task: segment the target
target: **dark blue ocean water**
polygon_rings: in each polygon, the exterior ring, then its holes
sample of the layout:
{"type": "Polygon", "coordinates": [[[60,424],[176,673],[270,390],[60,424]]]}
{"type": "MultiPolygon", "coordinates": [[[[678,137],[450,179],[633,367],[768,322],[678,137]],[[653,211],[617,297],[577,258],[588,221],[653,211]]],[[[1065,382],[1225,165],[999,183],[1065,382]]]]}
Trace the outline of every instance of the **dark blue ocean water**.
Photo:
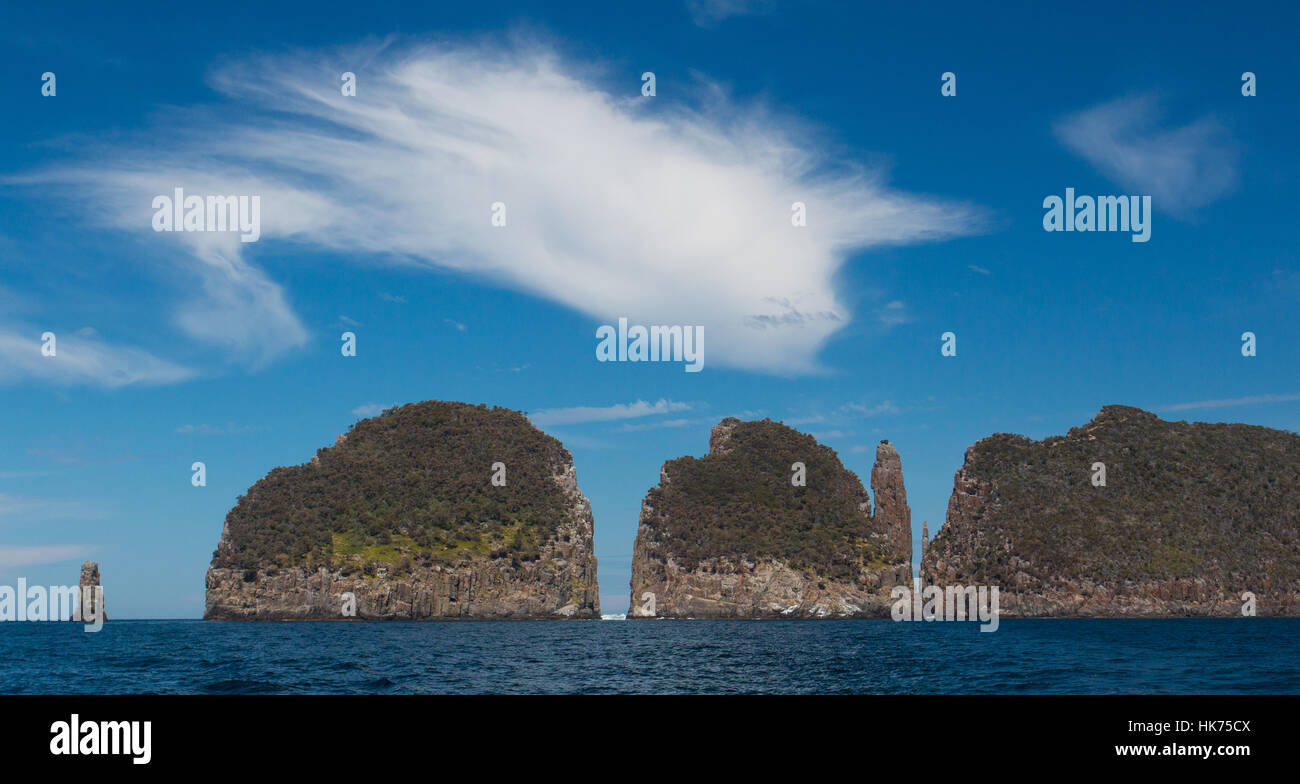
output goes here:
{"type": "Polygon", "coordinates": [[[981,634],[974,623],[897,623],[890,621],[672,621],[325,623],[213,623],[198,621],[111,621],[98,633],[84,633],[78,623],[0,623],[0,693],[1015,693],[1300,693],[1300,618],[1142,620],[1003,620],[999,631],[981,634]]]}

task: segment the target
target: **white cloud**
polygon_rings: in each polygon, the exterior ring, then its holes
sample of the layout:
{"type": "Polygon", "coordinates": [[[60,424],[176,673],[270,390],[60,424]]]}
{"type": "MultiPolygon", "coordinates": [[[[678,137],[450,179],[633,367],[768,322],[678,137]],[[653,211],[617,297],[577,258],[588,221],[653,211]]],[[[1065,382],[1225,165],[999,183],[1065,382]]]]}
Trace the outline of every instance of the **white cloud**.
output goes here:
{"type": "MultiPolygon", "coordinates": [[[[816,371],[818,348],[852,317],[832,284],[850,252],[882,245],[934,241],[980,230],[979,209],[893,190],[875,173],[824,152],[827,145],[796,119],[730,103],[713,90],[693,109],[666,97],[642,99],[636,79],[609,92],[599,87],[590,67],[566,62],[544,46],[430,45],[403,49],[391,46],[243,60],[216,70],[212,83],[233,101],[219,112],[179,112],[172,127],[135,148],[118,149],[26,181],[88,185],[112,224],[138,232],[149,241],[188,245],[203,287],[177,318],[184,332],[262,362],[304,344],[307,335],[280,288],[248,258],[266,244],[288,240],[360,258],[457,270],[563,304],[600,322],[706,325],[709,363],[786,374],[816,371]],[[181,184],[192,194],[260,194],[262,241],[243,246],[232,233],[152,233],[150,199],[181,184]],[[358,63],[358,94],[344,98],[338,90],[340,63],[358,63]],[[791,204],[807,204],[807,227],[791,226],[791,204]],[[491,204],[507,204],[507,226],[491,226],[491,204]]],[[[573,351],[591,351],[587,335],[575,335],[573,351]]]]}
{"type": "Polygon", "coordinates": [[[50,546],[0,546],[0,570],[81,560],[93,552],[95,548],[83,545],[52,545],[50,546]]]}
{"type": "Polygon", "coordinates": [[[1178,216],[1185,216],[1231,191],[1238,181],[1235,143],[1225,128],[1213,117],[1203,117],[1181,127],[1160,127],[1161,113],[1154,97],[1147,95],[1112,101],[1069,116],[1056,123],[1055,132],[1065,146],[1084,158],[1108,178],[1140,195],[1151,195],[1153,207],[1178,216]]]}
{"type": "Polygon", "coordinates": [[[1166,406],[1155,409],[1158,411],[1167,412],[1200,409],[1233,407],[1249,405],[1300,401],[1300,394],[1265,394],[1229,399],[1207,400],[1183,403],[1166,406]]]}
{"type": "MultiPolygon", "coordinates": [[[[816,424],[838,425],[866,418],[870,418],[882,415],[900,413],[902,409],[887,399],[878,403],[870,404],[863,402],[851,401],[838,406],[829,412],[796,417],[787,417],[782,420],[784,424],[793,427],[816,424]]],[[[830,431],[840,436],[844,434],[840,431],[830,431]]]]}
{"type": "Polygon", "coordinates": [[[234,435],[253,432],[260,428],[249,425],[238,425],[232,421],[222,425],[196,424],[184,424],[175,429],[176,434],[205,436],[212,435],[234,435]]]}
{"type": "Polygon", "coordinates": [[[351,413],[356,416],[366,418],[377,416],[381,414],[386,410],[394,405],[386,406],[375,403],[368,403],[352,409],[351,413]]]}
{"type": "MultiPolygon", "coordinates": [[[[151,141],[143,151],[131,149],[100,150],[97,157],[116,162],[101,166],[71,165],[28,176],[6,178],[10,184],[59,186],[84,204],[88,219],[133,233],[160,250],[168,266],[180,268],[189,275],[171,314],[174,324],[189,338],[222,347],[234,357],[259,367],[306,343],[308,334],[278,285],[250,260],[252,243],[241,243],[238,233],[202,231],[156,232],[152,229],[152,199],[159,195],[171,196],[176,187],[182,187],[187,195],[259,195],[263,203],[274,202],[278,210],[290,216],[319,207],[322,202],[310,193],[280,186],[235,167],[226,167],[204,154],[205,142],[197,149],[173,148],[151,141]]],[[[168,269],[165,276],[174,277],[175,269],[168,269]]]]}
{"type": "Polygon", "coordinates": [[[19,518],[24,521],[61,519],[100,519],[107,513],[104,504],[79,501],[56,500],[16,496],[0,493],[0,518],[19,518]]]}
{"type": "Polygon", "coordinates": [[[819,441],[824,441],[830,439],[838,439],[848,437],[850,434],[840,430],[830,430],[832,431],[816,432],[809,432],[811,436],[819,441]]]}
{"type": "Polygon", "coordinates": [[[824,415],[817,415],[813,415],[801,417],[786,418],[781,421],[788,426],[792,427],[796,427],[809,424],[821,423],[827,421],[824,415]]]}
{"type": "Polygon", "coordinates": [[[555,425],[568,425],[629,419],[688,410],[692,409],[690,404],[671,401],[662,398],[653,403],[641,400],[628,404],[618,404],[602,407],[577,407],[548,409],[530,413],[529,418],[536,426],[555,425]]]}
{"type": "Polygon", "coordinates": [[[767,13],[774,8],[774,0],[686,0],[686,6],[696,24],[705,27],[710,27],[730,17],[767,13]]]}
{"type": "Polygon", "coordinates": [[[64,333],[55,331],[55,356],[45,356],[42,352],[42,330],[22,327],[0,327],[0,384],[31,378],[62,385],[77,385],[86,384],[112,388],[130,385],[159,385],[180,382],[191,378],[196,374],[191,370],[162,359],[140,348],[107,342],[88,329],[64,333]]]}
{"type": "Polygon", "coordinates": [[[883,414],[894,414],[900,411],[899,407],[887,399],[877,404],[869,405],[864,403],[852,402],[845,404],[841,407],[840,412],[851,416],[872,417],[883,414]]]}
{"type": "Polygon", "coordinates": [[[690,419],[680,418],[650,423],[627,423],[620,426],[619,430],[622,432],[642,432],[651,430],[686,427],[694,425],[705,424],[708,420],[698,419],[690,419]]]}
{"type": "Polygon", "coordinates": [[[899,301],[892,301],[887,303],[882,307],[877,310],[877,316],[881,323],[887,326],[894,326],[908,322],[908,316],[906,308],[903,302],[899,301]]]}

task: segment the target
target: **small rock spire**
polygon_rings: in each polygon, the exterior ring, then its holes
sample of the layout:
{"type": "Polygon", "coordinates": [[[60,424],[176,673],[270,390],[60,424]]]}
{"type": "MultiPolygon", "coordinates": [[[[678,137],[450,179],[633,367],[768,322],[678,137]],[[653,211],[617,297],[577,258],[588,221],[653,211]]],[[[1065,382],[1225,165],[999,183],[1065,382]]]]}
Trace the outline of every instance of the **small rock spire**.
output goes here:
{"type": "Polygon", "coordinates": [[[97,590],[100,586],[100,572],[97,562],[91,561],[85,561],[81,567],[77,605],[73,615],[72,621],[91,622],[97,617],[107,620],[106,607],[106,601],[99,607],[96,602],[102,597],[97,590]]]}
{"type": "Polygon", "coordinates": [[[729,417],[720,421],[711,431],[709,455],[725,454],[731,449],[730,440],[732,435],[741,421],[734,417],[729,417]]]}

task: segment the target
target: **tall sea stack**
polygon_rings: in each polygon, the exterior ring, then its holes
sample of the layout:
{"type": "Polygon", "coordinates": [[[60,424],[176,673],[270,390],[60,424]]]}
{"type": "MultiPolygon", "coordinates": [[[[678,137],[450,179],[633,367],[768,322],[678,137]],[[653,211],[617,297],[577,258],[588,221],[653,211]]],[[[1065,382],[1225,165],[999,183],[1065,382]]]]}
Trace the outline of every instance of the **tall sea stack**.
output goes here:
{"type": "Polygon", "coordinates": [[[96,619],[107,621],[106,602],[102,595],[99,564],[93,561],[85,561],[81,567],[79,581],[77,604],[72,617],[73,621],[91,622],[96,619]]]}
{"type": "Polygon", "coordinates": [[[886,439],[877,446],[876,457],[871,474],[871,491],[874,504],[873,516],[877,525],[887,531],[893,551],[911,555],[912,549],[911,526],[911,512],[908,506],[899,453],[886,439]]]}

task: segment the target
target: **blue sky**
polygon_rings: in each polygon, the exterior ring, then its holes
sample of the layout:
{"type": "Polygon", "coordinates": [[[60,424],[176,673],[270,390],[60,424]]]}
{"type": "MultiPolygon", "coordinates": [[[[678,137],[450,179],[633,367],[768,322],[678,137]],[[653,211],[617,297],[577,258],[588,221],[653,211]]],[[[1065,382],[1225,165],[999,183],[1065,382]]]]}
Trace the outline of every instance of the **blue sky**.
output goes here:
{"type": "Polygon", "coordinates": [[[205,569],[233,500],[275,465],[301,463],[359,418],[390,404],[438,398],[524,409],[574,453],[580,486],[593,502],[603,610],[622,611],[640,502],[665,459],[706,452],[710,426],[724,416],[774,417],[818,436],[866,481],[880,438],[900,449],[917,539],[923,518],[937,529],[966,446],[999,430],[1041,438],[1087,421],[1106,403],[1136,405],[1179,420],[1238,421],[1300,431],[1300,272],[1295,257],[1296,11],[1100,5],[1073,12],[1028,3],[990,12],[941,4],[918,9],[737,1],[675,4],[514,4],[409,8],[409,4],[226,6],[197,19],[169,6],[138,17],[87,4],[79,10],[6,9],[0,53],[0,404],[0,582],[68,583],[85,557],[101,561],[110,611],[117,617],[198,617],[205,569]],[[154,233],[150,200],[180,185],[192,193],[260,193],[263,237],[245,245],[227,235],[154,233]],[[679,363],[597,363],[595,329],[622,316],[636,323],[705,326],[706,369],[686,374],[679,363]],[[1151,241],[1134,244],[1125,233],[1045,233],[1042,200],[1069,187],[1088,195],[1152,195],[1151,241]],[[40,356],[40,334],[58,335],[58,358],[40,356]],[[357,333],[357,357],[339,355],[342,331],[357,333]],[[790,226],[792,202],[807,203],[807,227],[790,226]],[[357,96],[339,94],[341,72],[357,73],[357,96]],[[957,334],[957,357],[940,356],[940,334],[957,334]],[[207,463],[207,487],[190,486],[193,461],[207,463]],[[1241,356],[1241,333],[1257,333],[1258,356],[1241,356]],[[507,226],[490,226],[490,203],[508,206],[507,226]],[[940,96],[940,74],[956,73],[957,95],[940,96]],[[1256,73],[1258,95],[1242,97],[1242,72],[1256,73]],[[56,96],[41,96],[41,74],[56,73],[56,96]],[[656,96],[641,96],[644,71],[656,73],[656,96]]]}

